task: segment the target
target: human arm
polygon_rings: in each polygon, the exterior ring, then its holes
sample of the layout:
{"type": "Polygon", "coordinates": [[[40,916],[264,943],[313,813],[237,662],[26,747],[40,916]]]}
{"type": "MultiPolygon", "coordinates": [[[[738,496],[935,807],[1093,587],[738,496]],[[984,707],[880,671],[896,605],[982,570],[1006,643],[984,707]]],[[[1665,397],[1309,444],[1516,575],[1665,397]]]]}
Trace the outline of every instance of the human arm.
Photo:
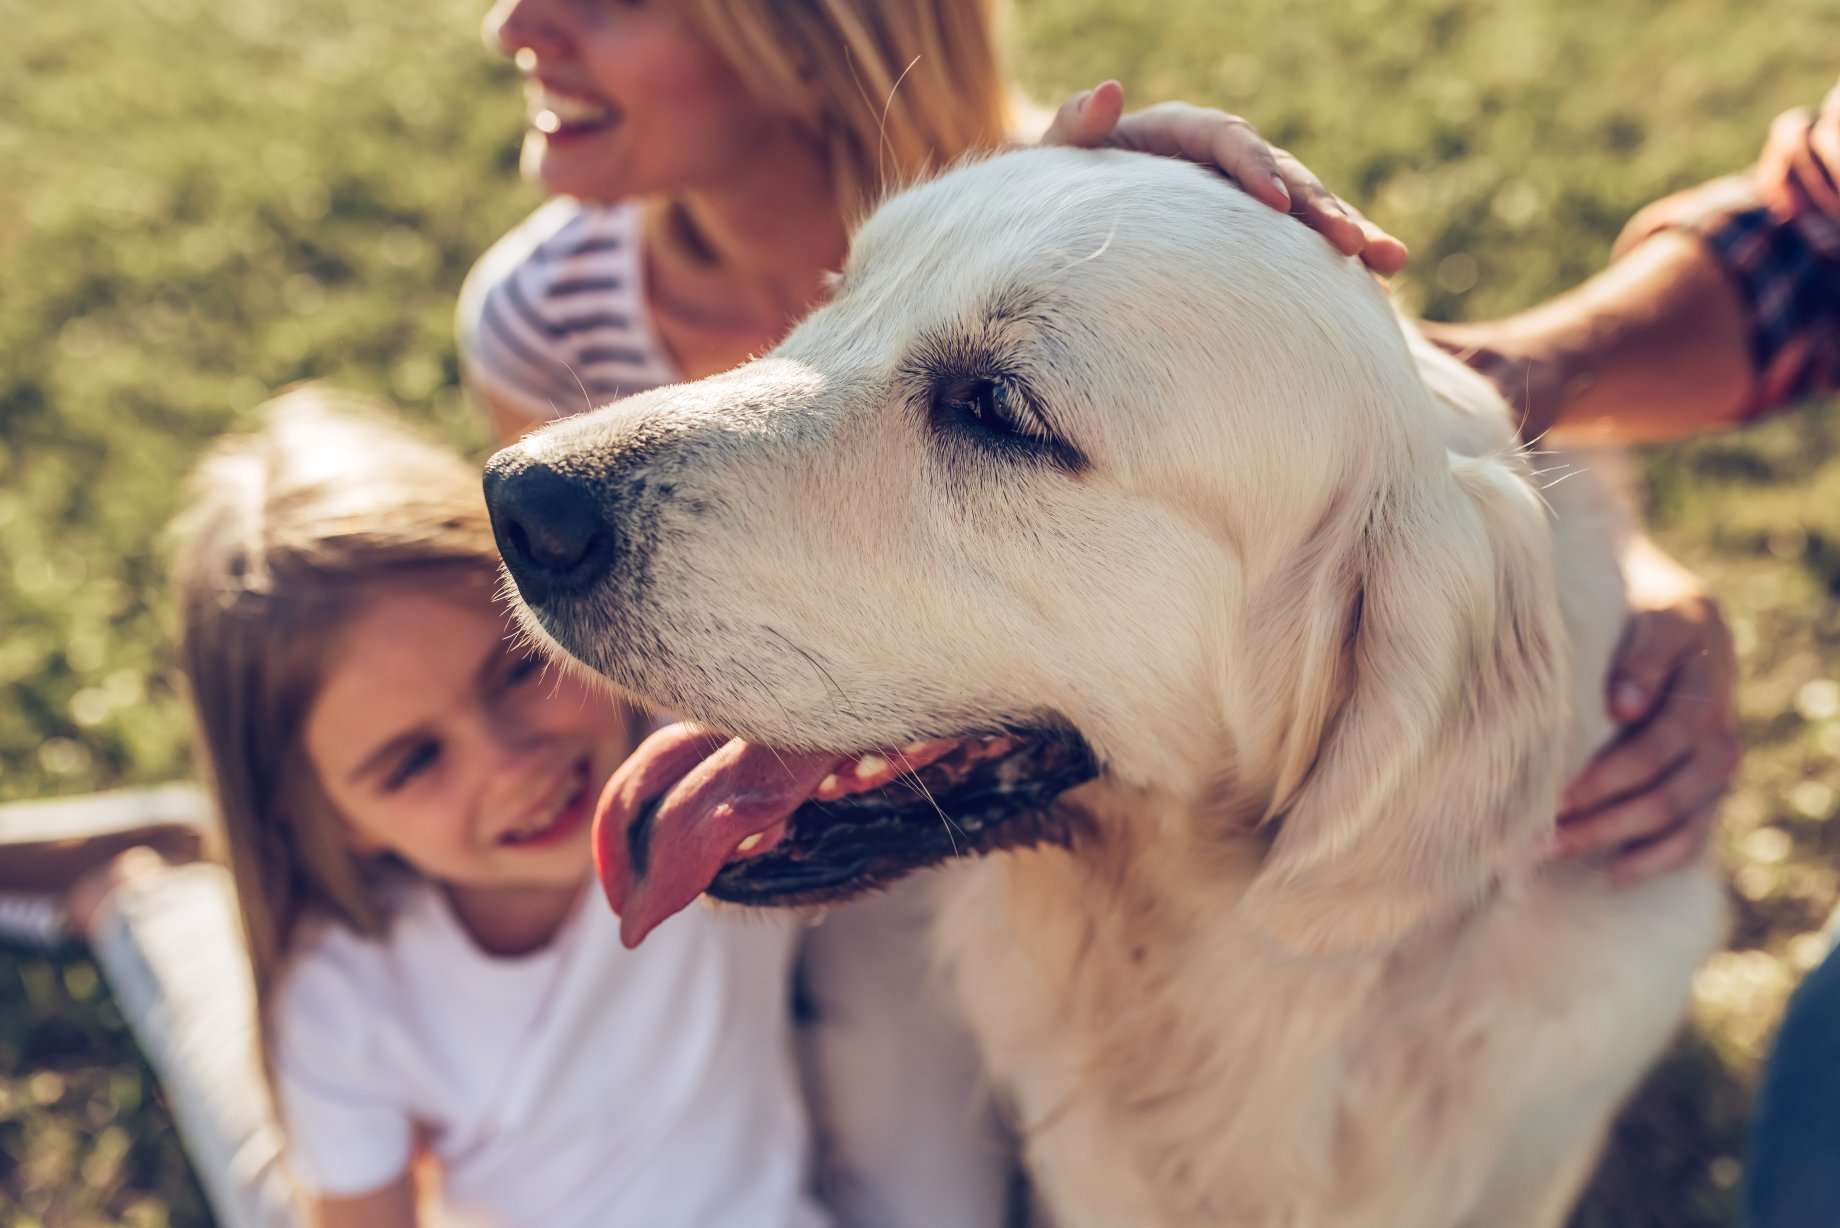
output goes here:
{"type": "Polygon", "coordinates": [[[1261,203],[1288,213],[1325,236],[1342,254],[1360,257],[1374,272],[1388,276],[1404,267],[1408,254],[1405,246],[1326,189],[1314,174],[1287,151],[1268,144],[1247,120],[1225,112],[1180,102],[1166,102],[1125,114],[1123,88],[1115,81],[1106,81],[1063,102],[1041,143],[1089,147],[1109,146],[1180,158],[1223,172],[1261,203]]]}
{"type": "Polygon", "coordinates": [[[1736,658],[1732,640],[1715,603],[1694,576],[1645,539],[1635,539],[1624,555],[1632,611],[1607,684],[1607,708],[1622,731],[1567,788],[1551,850],[1556,857],[1608,855],[1607,870],[1615,882],[1629,883],[1684,865],[1700,854],[1714,828],[1718,805],[1742,753],[1736,718],[1736,658]]]}
{"type": "Polygon", "coordinates": [[[1752,383],[1748,318],[1738,292],[1715,256],[1697,239],[1673,230],[1654,236],[1577,288],[1508,319],[1475,324],[1423,326],[1428,336],[1489,378],[1521,415],[1520,434],[1531,442],[1559,429],[1569,442],[1655,442],[1740,423],[1752,383]]]}
{"type": "Polygon", "coordinates": [[[1716,180],[1657,202],[1634,217],[1617,243],[1619,260],[1572,292],[1508,319],[1476,324],[1427,326],[1427,334],[1480,369],[1524,415],[1522,437],[1535,440],[1556,429],[1568,438],[1600,442],[1649,442],[1730,426],[1840,386],[1840,91],[1837,86],[1817,114],[1795,110],[1777,118],[1757,164],[1742,175],[1716,180]]]}

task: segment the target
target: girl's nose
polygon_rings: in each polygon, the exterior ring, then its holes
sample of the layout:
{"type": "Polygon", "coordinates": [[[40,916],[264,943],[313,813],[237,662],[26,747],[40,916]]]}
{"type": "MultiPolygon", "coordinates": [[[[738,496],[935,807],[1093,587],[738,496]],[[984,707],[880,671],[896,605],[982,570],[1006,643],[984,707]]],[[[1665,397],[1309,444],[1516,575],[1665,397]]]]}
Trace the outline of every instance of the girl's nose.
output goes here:
{"type": "Polygon", "coordinates": [[[558,10],[557,0],[497,0],[484,18],[483,31],[486,42],[504,54],[515,57],[519,52],[527,49],[539,59],[560,57],[567,51],[569,44],[568,30],[558,10]]]}
{"type": "Polygon", "coordinates": [[[526,769],[533,760],[543,758],[549,749],[550,741],[540,730],[498,713],[490,713],[480,722],[478,754],[480,762],[499,772],[510,771],[514,773],[526,769]]]}
{"type": "Polygon", "coordinates": [[[496,810],[514,810],[533,801],[532,792],[551,784],[557,751],[540,739],[521,737],[501,729],[490,729],[477,748],[476,765],[483,779],[485,800],[496,810]]]}

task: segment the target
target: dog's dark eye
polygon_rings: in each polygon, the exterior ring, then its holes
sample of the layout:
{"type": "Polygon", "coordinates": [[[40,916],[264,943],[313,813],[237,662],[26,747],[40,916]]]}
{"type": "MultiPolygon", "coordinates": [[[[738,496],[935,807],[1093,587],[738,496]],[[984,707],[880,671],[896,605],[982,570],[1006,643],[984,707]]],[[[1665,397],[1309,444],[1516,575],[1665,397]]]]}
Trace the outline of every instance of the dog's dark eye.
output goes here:
{"type": "Polygon", "coordinates": [[[1027,432],[1011,409],[1010,392],[1002,382],[987,378],[966,378],[946,381],[935,388],[933,399],[934,413],[955,416],[964,424],[999,436],[1025,436],[1027,432]]]}
{"type": "Polygon", "coordinates": [[[1006,380],[989,377],[953,377],[935,383],[931,398],[932,415],[936,426],[965,431],[983,445],[1031,459],[1043,459],[1072,472],[1085,467],[1085,459],[1078,451],[1049,433],[1006,380]]]}

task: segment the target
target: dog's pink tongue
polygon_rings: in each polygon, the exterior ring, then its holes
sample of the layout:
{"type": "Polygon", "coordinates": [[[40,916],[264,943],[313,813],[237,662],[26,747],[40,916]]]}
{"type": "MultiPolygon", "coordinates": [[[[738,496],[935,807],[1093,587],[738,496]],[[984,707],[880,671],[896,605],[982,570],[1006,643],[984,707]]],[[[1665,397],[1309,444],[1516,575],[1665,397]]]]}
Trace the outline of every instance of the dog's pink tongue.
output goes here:
{"type": "Polygon", "coordinates": [[[676,724],[660,730],[644,741],[608,781],[597,806],[593,840],[597,872],[612,908],[621,918],[621,942],[633,948],[656,926],[688,905],[706,889],[743,841],[784,822],[843,759],[835,753],[787,753],[676,724]],[[650,801],[662,796],[644,831],[631,831],[650,801]]]}

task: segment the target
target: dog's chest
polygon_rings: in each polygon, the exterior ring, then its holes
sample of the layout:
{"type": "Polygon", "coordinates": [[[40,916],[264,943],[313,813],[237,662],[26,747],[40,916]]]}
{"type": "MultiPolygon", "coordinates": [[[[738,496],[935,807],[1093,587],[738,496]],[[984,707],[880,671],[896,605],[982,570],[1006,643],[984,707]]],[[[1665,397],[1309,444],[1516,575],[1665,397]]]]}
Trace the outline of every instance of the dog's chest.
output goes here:
{"type": "Polygon", "coordinates": [[[1130,1224],[1152,1228],[1225,1223],[1335,1223],[1351,1203],[1362,1204],[1360,1223],[1433,1222],[1411,1198],[1481,1179],[1485,1161],[1461,1146],[1434,1157],[1418,1145],[1443,1112],[1480,1121],[1483,1106],[1461,1105],[1470,1064],[1448,1048],[1463,1043],[1464,1021],[1428,1014],[1417,1024],[1398,1015],[1386,960],[1354,960],[1334,968],[1297,961],[1231,923],[1232,893],[1218,901],[1212,924],[1198,926],[1119,886],[1106,893],[1070,857],[1053,853],[1001,858],[966,868],[944,913],[944,946],[994,1082],[1010,1100],[1035,1183],[1058,1228],[1130,1224]],[[1403,1186],[1392,1179],[1403,1162],[1444,1168],[1436,1182],[1403,1186]],[[1362,1020],[1393,1019],[1384,1042],[1362,1020]]]}

